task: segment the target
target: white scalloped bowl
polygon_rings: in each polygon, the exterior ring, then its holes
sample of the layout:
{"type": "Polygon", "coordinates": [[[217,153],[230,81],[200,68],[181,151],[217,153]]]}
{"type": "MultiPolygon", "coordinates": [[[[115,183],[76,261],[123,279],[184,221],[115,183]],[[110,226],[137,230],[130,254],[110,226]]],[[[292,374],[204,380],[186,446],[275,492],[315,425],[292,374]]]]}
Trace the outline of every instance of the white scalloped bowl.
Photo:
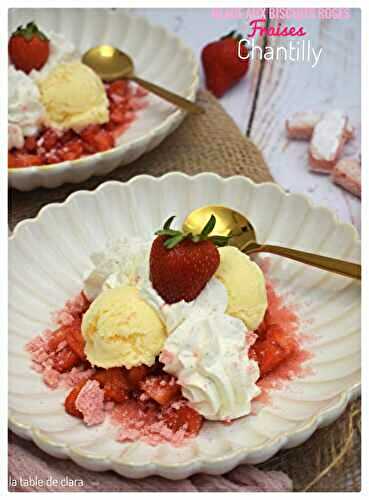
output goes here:
{"type": "MultiPolygon", "coordinates": [[[[108,43],[125,51],[133,58],[137,74],[143,78],[156,83],[194,101],[199,84],[199,73],[198,64],[192,51],[177,37],[160,26],[152,25],[145,18],[128,14],[125,10],[97,9],[12,9],[9,13],[9,33],[13,32],[16,27],[32,19],[42,27],[62,34],[74,43],[78,51],[82,53],[87,49],[102,43],[108,43]]],[[[116,147],[108,151],[85,157],[75,161],[68,161],[52,165],[8,169],[9,185],[21,191],[29,191],[39,187],[54,188],[66,183],[81,183],[93,176],[105,176],[116,168],[130,163],[157,146],[180,125],[185,116],[185,112],[150,93],[147,98],[149,106],[139,112],[139,117],[119,139],[116,147]]]]}
{"type": "Polygon", "coordinates": [[[286,300],[295,304],[303,321],[302,331],[306,336],[305,347],[313,356],[306,364],[309,374],[290,382],[284,389],[273,391],[270,402],[255,414],[241,419],[228,426],[208,421],[198,436],[183,447],[175,448],[167,444],[154,447],[141,443],[116,443],[113,430],[108,423],[92,429],[66,414],[62,405],[66,390],[51,391],[43,384],[39,375],[30,369],[28,356],[23,346],[32,337],[50,325],[50,314],[81,289],[83,272],[89,264],[89,253],[104,248],[110,238],[119,238],[125,235],[149,238],[169,215],[177,214],[179,224],[190,210],[206,204],[223,204],[239,210],[248,215],[255,225],[259,239],[359,262],[360,258],[360,242],[353,226],[339,223],[328,209],[313,206],[301,195],[287,194],[273,183],[256,184],[246,178],[237,176],[224,179],[214,174],[202,174],[192,177],[177,172],[158,178],[140,175],[127,183],[107,182],[93,192],[81,191],[72,195],[62,204],[53,204],[43,208],[36,219],[19,223],[9,243],[9,406],[10,428],[18,434],[33,441],[50,455],[63,458],[69,457],[82,466],[97,471],[112,469],[125,476],[137,478],[155,474],[176,480],[200,472],[221,474],[241,463],[258,463],[266,460],[282,448],[293,447],[305,441],[318,427],[329,424],[343,412],[350,399],[358,395],[360,390],[360,285],[356,282],[278,257],[270,257],[270,276],[286,300]]]}

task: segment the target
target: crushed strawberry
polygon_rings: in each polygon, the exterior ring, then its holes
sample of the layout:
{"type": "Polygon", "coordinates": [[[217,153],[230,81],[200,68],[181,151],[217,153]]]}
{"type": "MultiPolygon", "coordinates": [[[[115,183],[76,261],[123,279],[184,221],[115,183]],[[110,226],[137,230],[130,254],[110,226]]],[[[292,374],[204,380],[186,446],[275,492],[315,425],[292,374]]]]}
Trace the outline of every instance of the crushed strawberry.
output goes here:
{"type": "Polygon", "coordinates": [[[35,153],[37,149],[37,138],[34,136],[29,136],[25,138],[24,147],[25,150],[29,153],[35,153]]]}
{"type": "Polygon", "coordinates": [[[163,415],[165,423],[168,427],[176,432],[181,429],[185,430],[187,434],[192,435],[197,435],[202,425],[203,421],[203,417],[195,410],[186,404],[179,404],[178,408],[174,405],[164,410],[163,415]]]}

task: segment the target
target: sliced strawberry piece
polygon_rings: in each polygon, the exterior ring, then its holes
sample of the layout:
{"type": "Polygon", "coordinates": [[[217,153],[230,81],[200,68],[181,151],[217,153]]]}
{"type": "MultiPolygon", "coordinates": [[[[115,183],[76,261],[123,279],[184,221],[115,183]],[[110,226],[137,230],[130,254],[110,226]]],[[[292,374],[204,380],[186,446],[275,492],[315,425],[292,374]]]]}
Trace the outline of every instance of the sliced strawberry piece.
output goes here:
{"type": "Polygon", "coordinates": [[[70,391],[65,400],[64,405],[66,412],[75,417],[80,418],[82,419],[83,417],[82,413],[77,409],[75,403],[77,398],[79,394],[86,382],[86,380],[84,380],[80,382],[70,391]]]}
{"type": "Polygon", "coordinates": [[[60,153],[55,150],[55,151],[46,152],[43,156],[43,163],[49,164],[53,164],[58,163],[63,161],[61,156],[60,153]]]}
{"type": "Polygon", "coordinates": [[[161,405],[166,405],[175,400],[179,396],[181,391],[180,386],[176,383],[174,378],[166,374],[160,375],[152,375],[147,377],[140,383],[140,387],[150,398],[154,400],[161,405]]]}
{"type": "Polygon", "coordinates": [[[77,134],[71,129],[70,129],[63,133],[63,135],[59,138],[59,142],[62,144],[65,144],[73,140],[78,138],[77,134]]]}
{"type": "Polygon", "coordinates": [[[66,341],[66,331],[64,327],[61,327],[53,332],[53,335],[48,339],[47,344],[47,349],[49,352],[53,352],[57,350],[58,347],[61,343],[66,341]]]}
{"type": "Polygon", "coordinates": [[[175,432],[181,429],[185,429],[186,434],[193,435],[197,435],[201,428],[203,421],[203,417],[195,410],[186,404],[182,404],[178,409],[170,407],[163,413],[164,420],[167,426],[175,432]]]}
{"type": "Polygon", "coordinates": [[[123,124],[125,121],[125,110],[117,107],[111,111],[110,114],[110,120],[115,124],[123,124]]]}
{"type": "Polygon", "coordinates": [[[122,368],[117,367],[106,370],[106,375],[107,379],[103,387],[106,399],[119,403],[127,399],[129,391],[129,384],[125,373],[122,368]]]}
{"type": "Polygon", "coordinates": [[[89,125],[81,131],[80,136],[85,143],[92,145],[94,144],[94,139],[95,135],[99,132],[101,126],[97,125],[89,125]]]}
{"type": "Polygon", "coordinates": [[[8,153],[8,166],[11,168],[19,168],[33,166],[42,165],[43,161],[41,156],[39,155],[25,153],[8,153]]]}
{"type": "Polygon", "coordinates": [[[102,388],[104,387],[107,382],[108,378],[108,371],[105,369],[99,369],[92,375],[91,379],[93,380],[97,380],[102,388]]]}
{"type": "Polygon", "coordinates": [[[271,325],[267,330],[265,339],[259,340],[251,347],[249,355],[252,359],[256,360],[259,366],[261,377],[269,373],[275,369],[295,351],[296,347],[295,341],[288,336],[278,325],[271,325]]]}
{"type": "Polygon", "coordinates": [[[42,134],[42,139],[41,143],[43,148],[47,151],[49,151],[53,149],[57,144],[59,140],[59,136],[58,135],[54,130],[50,129],[46,129],[43,135],[42,134]]]}
{"type": "Polygon", "coordinates": [[[145,365],[139,365],[141,366],[134,367],[129,370],[128,369],[127,375],[128,381],[130,385],[134,388],[138,388],[139,387],[139,383],[147,376],[150,371],[150,368],[145,365]]]}
{"type": "Polygon", "coordinates": [[[24,147],[25,150],[29,153],[35,153],[37,149],[37,138],[34,136],[29,136],[25,138],[24,147]]]}
{"type": "Polygon", "coordinates": [[[111,133],[106,130],[101,129],[95,136],[94,138],[94,142],[96,149],[96,151],[101,152],[108,150],[114,147],[115,143],[114,137],[113,137],[111,133]]]}
{"type": "Polygon", "coordinates": [[[65,327],[66,333],[66,340],[71,350],[82,360],[86,359],[85,351],[84,353],[85,342],[82,335],[81,328],[81,320],[75,319],[72,323],[65,327]]]}
{"type": "Polygon", "coordinates": [[[61,350],[55,355],[54,360],[53,366],[58,372],[63,373],[70,370],[71,368],[80,364],[80,359],[78,355],[67,346],[61,350]]]}

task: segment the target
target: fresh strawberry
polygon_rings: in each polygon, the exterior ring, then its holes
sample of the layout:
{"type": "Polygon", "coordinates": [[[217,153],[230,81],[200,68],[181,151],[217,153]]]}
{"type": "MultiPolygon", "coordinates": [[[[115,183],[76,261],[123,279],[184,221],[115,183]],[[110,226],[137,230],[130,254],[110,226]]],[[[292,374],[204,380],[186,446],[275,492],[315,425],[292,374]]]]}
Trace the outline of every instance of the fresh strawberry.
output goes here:
{"type": "Polygon", "coordinates": [[[64,405],[66,412],[75,417],[80,418],[82,419],[83,417],[82,413],[77,409],[75,403],[78,396],[83,387],[86,382],[86,380],[84,380],[80,382],[70,391],[65,400],[64,405]]]}
{"type": "Polygon", "coordinates": [[[37,138],[34,136],[29,136],[25,138],[24,147],[25,150],[29,153],[35,153],[37,149],[37,138]]]}
{"type": "Polygon", "coordinates": [[[163,229],[156,232],[157,236],[152,245],[150,256],[150,276],[153,286],[162,298],[169,304],[184,300],[188,302],[193,300],[197,297],[216,271],[220,262],[220,257],[216,244],[223,245],[227,242],[227,237],[209,236],[215,226],[216,220],[213,214],[199,236],[169,229],[174,216],[167,220],[163,229]]]}
{"type": "Polygon", "coordinates": [[[294,352],[296,348],[296,342],[290,337],[277,325],[271,325],[267,330],[264,338],[256,341],[254,345],[250,348],[250,352],[249,354],[252,359],[256,360],[259,366],[261,378],[276,368],[294,352]]]}
{"type": "Polygon", "coordinates": [[[124,369],[118,367],[114,368],[106,369],[106,379],[103,387],[106,399],[119,403],[127,399],[128,397],[129,385],[126,374],[124,369]]]}
{"type": "Polygon", "coordinates": [[[118,107],[114,107],[110,112],[110,120],[115,124],[121,124],[125,122],[125,110],[118,107]]]}
{"type": "MultiPolygon", "coordinates": [[[[242,35],[238,35],[233,31],[221,39],[208,44],[203,48],[201,56],[205,74],[207,88],[217,97],[221,97],[243,77],[247,73],[249,64],[249,59],[241,59],[238,54],[240,40],[242,39],[242,35]]],[[[248,50],[246,46],[241,45],[241,54],[243,58],[247,56],[248,50]]]]}
{"type": "Polygon", "coordinates": [[[203,422],[203,417],[195,410],[186,404],[182,404],[177,408],[170,407],[163,412],[164,420],[167,426],[175,432],[181,429],[185,430],[187,435],[194,435],[198,434],[203,422]]]}
{"type": "Polygon", "coordinates": [[[84,148],[82,143],[83,142],[78,139],[74,139],[65,144],[61,151],[63,161],[70,161],[78,159],[82,156],[84,152],[84,148]]]}
{"type": "Polygon", "coordinates": [[[48,151],[52,150],[57,144],[59,140],[59,137],[57,133],[52,129],[50,128],[45,130],[40,141],[40,143],[45,150],[48,151]]]}
{"type": "Polygon", "coordinates": [[[174,378],[168,375],[162,375],[155,376],[155,375],[146,377],[143,381],[139,383],[141,389],[152,399],[158,403],[163,406],[168,404],[179,396],[180,392],[180,386],[176,383],[174,378]]]}
{"type": "Polygon", "coordinates": [[[113,137],[109,131],[105,130],[98,126],[91,125],[85,128],[81,133],[81,137],[83,141],[84,145],[86,151],[90,153],[100,152],[113,148],[115,142],[113,137]]]}
{"type": "Polygon", "coordinates": [[[50,44],[48,38],[38,28],[34,22],[30,22],[25,27],[19,26],[15,32],[11,35],[8,46],[9,57],[16,69],[21,70],[28,74],[34,69],[39,70],[44,66],[48,59],[50,51],[50,44]]]}
{"type": "Polygon", "coordinates": [[[59,329],[55,330],[48,340],[47,343],[47,348],[48,352],[55,352],[61,343],[66,341],[66,331],[64,327],[60,327],[59,329]]]}

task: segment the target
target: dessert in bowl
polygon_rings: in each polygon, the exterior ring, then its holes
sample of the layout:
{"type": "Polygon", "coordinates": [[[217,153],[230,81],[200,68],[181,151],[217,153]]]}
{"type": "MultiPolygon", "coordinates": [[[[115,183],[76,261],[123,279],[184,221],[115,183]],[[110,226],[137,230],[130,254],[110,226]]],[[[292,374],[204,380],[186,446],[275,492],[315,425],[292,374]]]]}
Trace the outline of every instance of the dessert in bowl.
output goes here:
{"type": "Polygon", "coordinates": [[[211,174],[189,177],[175,173],[156,179],[144,176],[125,184],[108,182],[93,193],[81,192],[71,196],[65,204],[46,207],[35,220],[20,224],[10,242],[10,389],[10,427],[54,456],[67,457],[92,470],[112,469],[134,478],[157,473],[175,479],[201,471],[220,474],[240,463],[264,461],[282,447],[296,445],[306,440],[319,425],[325,425],[337,417],[360,388],[360,295],[357,283],[276,257],[253,261],[228,246],[216,248],[220,261],[201,291],[192,279],[197,295],[193,300],[175,302],[163,289],[152,270],[150,255],[157,237],[154,233],[168,215],[177,213],[177,224],[194,208],[206,204],[226,204],[249,215],[262,239],[287,244],[355,261],[359,258],[359,243],[352,227],[338,223],[328,211],[311,206],[304,197],[285,194],[273,184],[256,185],[241,177],[223,179],[211,174]],[[50,315],[67,301],[65,308],[50,321],[50,315]],[[266,213],[279,212],[272,225],[266,213]],[[302,220],[308,221],[304,235],[300,230],[302,220]],[[63,226],[63,246],[57,228],[63,226]],[[285,220],[291,220],[287,236],[285,220]],[[110,334],[123,324],[117,335],[110,334]],[[141,344],[143,337],[151,341],[141,344]]]}
{"type": "Polygon", "coordinates": [[[106,151],[115,147],[120,137],[137,118],[138,113],[147,106],[146,98],[148,91],[128,81],[120,80],[105,85],[94,71],[81,62],[81,55],[77,52],[73,43],[65,39],[63,35],[51,31],[47,33],[33,22],[18,27],[12,34],[9,41],[8,98],[8,168],[24,168],[77,160],[86,156],[106,151]]]}
{"type": "Polygon", "coordinates": [[[85,277],[83,290],[55,315],[56,330],[47,330],[27,343],[26,349],[30,354],[33,369],[41,374],[46,385],[53,389],[73,385],[63,404],[67,413],[82,420],[87,426],[100,425],[107,419],[117,426],[117,440],[122,442],[142,439],[151,445],[168,441],[177,446],[200,432],[204,420],[229,423],[252,412],[252,403],[261,393],[264,382],[287,380],[304,372],[300,364],[310,356],[299,347],[297,331],[299,321],[296,314],[284,305],[271,283],[266,284],[260,267],[234,246],[217,247],[216,240],[226,246],[227,239],[207,235],[215,221],[213,215],[201,235],[186,234],[170,228],[170,218],[153,242],[139,239],[114,241],[103,253],[91,254],[92,268],[85,277]]]}
{"type": "Polygon", "coordinates": [[[108,43],[127,52],[132,58],[139,75],[193,101],[199,82],[198,65],[192,52],[182,41],[159,26],[152,25],[144,18],[126,13],[122,10],[80,9],[67,9],[58,12],[53,9],[13,9],[9,16],[9,40],[20,25],[25,28],[32,19],[48,40],[48,52],[41,68],[32,70],[28,73],[16,69],[10,57],[9,88],[15,89],[10,93],[9,130],[10,163],[8,171],[9,186],[26,192],[39,187],[54,188],[67,182],[76,183],[82,182],[94,175],[106,175],[119,166],[126,165],[154,148],[181,123],[185,116],[184,112],[152,94],[145,95],[136,85],[119,82],[114,86],[107,85],[104,92],[89,71],[80,71],[75,76],[75,85],[70,85],[67,94],[65,82],[70,63],[78,61],[85,51],[99,44],[108,43]],[[13,124],[14,119],[19,126],[19,116],[13,108],[21,109],[25,100],[31,109],[22,120],[20,125],[23,135],[13,124]],[[48,129],[58,133],[46,136],[45,144],[35,145],[34,139],[24,140],[29,136],[39,140],[48,129]],[[51,105],[51,120],[45,119],[45,107],[40,106],[40,97],[51,105]],[[71,106],[83,121],[64,120],[69,113],[71,106]],[[86,121],[92,124],[83,139],[80,134],[86,121]],[[39,88],[40,80],[46,80],[57,85],[47,85],[42,92],[39,88]],[[27,81],[18,94],[16,90],[20,79],[27,81]],[[71,132],[61,137],[68,126],[71,132]],[[67,148],[63,150],[64,142],[71,142],[67,148]],[[90,81],[87,92],[84,82],[90,81]],[[63,92],[54,92],[60,87],[63,92]],[[14,155],[16,151],[24,155],[14,155]],[[53,103],[60,107],[56,110],[53,103]],[[57,65],[62,65],[58,72],[57,65]]]}

